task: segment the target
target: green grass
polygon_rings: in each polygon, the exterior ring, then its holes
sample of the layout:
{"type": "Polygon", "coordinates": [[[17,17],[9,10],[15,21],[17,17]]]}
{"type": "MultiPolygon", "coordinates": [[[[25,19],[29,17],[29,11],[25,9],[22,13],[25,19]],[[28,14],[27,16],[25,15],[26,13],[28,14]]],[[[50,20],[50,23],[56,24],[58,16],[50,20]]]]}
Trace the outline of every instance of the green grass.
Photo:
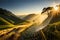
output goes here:
{"type": "Polygon", "coordinates": [[[60,21],[50,24],[45,28],[44,27],[44,31],[43,29],[45,35],[48,40],[60,40],[60,21]]]}

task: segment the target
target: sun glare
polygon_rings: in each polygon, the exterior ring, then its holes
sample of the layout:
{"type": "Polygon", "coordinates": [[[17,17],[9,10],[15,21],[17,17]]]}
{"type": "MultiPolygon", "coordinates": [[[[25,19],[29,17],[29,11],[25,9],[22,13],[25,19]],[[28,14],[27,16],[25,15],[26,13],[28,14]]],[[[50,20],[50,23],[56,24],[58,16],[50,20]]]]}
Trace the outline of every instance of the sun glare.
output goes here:
{"type": "Polygon", "coordinates": [[[55,8],[53,10],[53,14],[56,15],[58,15],[59,8],[56,6],[52,7],[55,8]]]}
{"type": "Polygon", "coordinates": [[[54,6],[53,8],[57,11],[58,11],[58,7],[54,6]]]}
{"type": "Polygon", "coordinates": [[[53,15],[58,15],[59,9],[58,5],[57,7],[58,4],[54,3],[56,4],[52,5],[53,9],[53,15]]]}
{"type": "Polygon", "coordinates": [[[59,3],[54,2],[51,6],[53,7],[55,11],[58,11],[59,8],[57,6],[59,3]]]}

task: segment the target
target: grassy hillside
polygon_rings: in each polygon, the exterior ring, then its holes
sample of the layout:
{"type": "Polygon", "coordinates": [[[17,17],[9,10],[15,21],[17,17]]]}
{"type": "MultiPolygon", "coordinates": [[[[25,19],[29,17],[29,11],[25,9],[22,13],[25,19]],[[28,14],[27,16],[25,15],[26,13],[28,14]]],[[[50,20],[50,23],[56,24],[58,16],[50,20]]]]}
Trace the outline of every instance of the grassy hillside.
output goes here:
{"type": "Polygon", "coordinates": [[[44,27],[43,31],[45,35],[47,40],[60,40],[60,21],[56,22],[52,24],[49,24],[45,29],[44,27]]]}

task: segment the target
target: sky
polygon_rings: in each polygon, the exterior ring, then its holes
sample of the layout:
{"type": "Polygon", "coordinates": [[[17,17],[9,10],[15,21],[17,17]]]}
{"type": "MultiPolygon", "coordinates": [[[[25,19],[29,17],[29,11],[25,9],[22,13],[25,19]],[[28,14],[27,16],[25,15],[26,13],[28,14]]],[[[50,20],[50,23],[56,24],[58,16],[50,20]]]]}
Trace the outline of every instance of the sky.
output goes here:
{"type": "Polygon", "coordinates": [[[0,8],[6,9],[10,11],[16,15],[25,14],[38,13],[40,13],[43,8],[46,7],[47,7],[53,4],[54,3],[60,3],[60,0],[0,0],[0,8]]]}

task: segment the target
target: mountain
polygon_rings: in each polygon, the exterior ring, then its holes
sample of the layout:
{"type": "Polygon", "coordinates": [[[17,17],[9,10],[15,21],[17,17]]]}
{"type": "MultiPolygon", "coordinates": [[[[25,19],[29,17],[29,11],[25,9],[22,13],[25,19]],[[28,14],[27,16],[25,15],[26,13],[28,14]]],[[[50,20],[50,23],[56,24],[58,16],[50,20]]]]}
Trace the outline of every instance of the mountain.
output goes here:
{"type": "Polygon", "coordinates": [[[1,17],[11,23],[15,25],[15,24],[19,24],[20,23],[25,21],[23,20],[22,20],[15,15],[11,12],[4,9],[1,9],[0,7],[0,17],[1,17]]]}
{"type": "Polygon", "coordinates": [[[34,18],[38,15],[34,14],[30,14],[26,16],[22,19],[24,20],[28,20],[29,21],[34,20],[34,18]]]}
{"type": "Polygon", "coordinates": [[[15,25],[21,25],[27,23],[28,23],[28,21],[20,19],[20,18],[15,15],[11,12],[5,9],[0,8],[0,28],[2,28],[10,26],[11,27],[15,25]],[[6,26],[5,27],[5,25],[6,25],[6,26]]]}
{"type": "Polygon", "coordinates": [[[15,15],[18,17],[21,19],[22,19],[28,15],[15,15]]]}
{"type": "Polygon", "coordinates": [[[47,40],[60,40],[60,13],[57,14],[59,15],[55,15],[52,19],[49,25],[43,29],[44,34],[47,40]]]}

